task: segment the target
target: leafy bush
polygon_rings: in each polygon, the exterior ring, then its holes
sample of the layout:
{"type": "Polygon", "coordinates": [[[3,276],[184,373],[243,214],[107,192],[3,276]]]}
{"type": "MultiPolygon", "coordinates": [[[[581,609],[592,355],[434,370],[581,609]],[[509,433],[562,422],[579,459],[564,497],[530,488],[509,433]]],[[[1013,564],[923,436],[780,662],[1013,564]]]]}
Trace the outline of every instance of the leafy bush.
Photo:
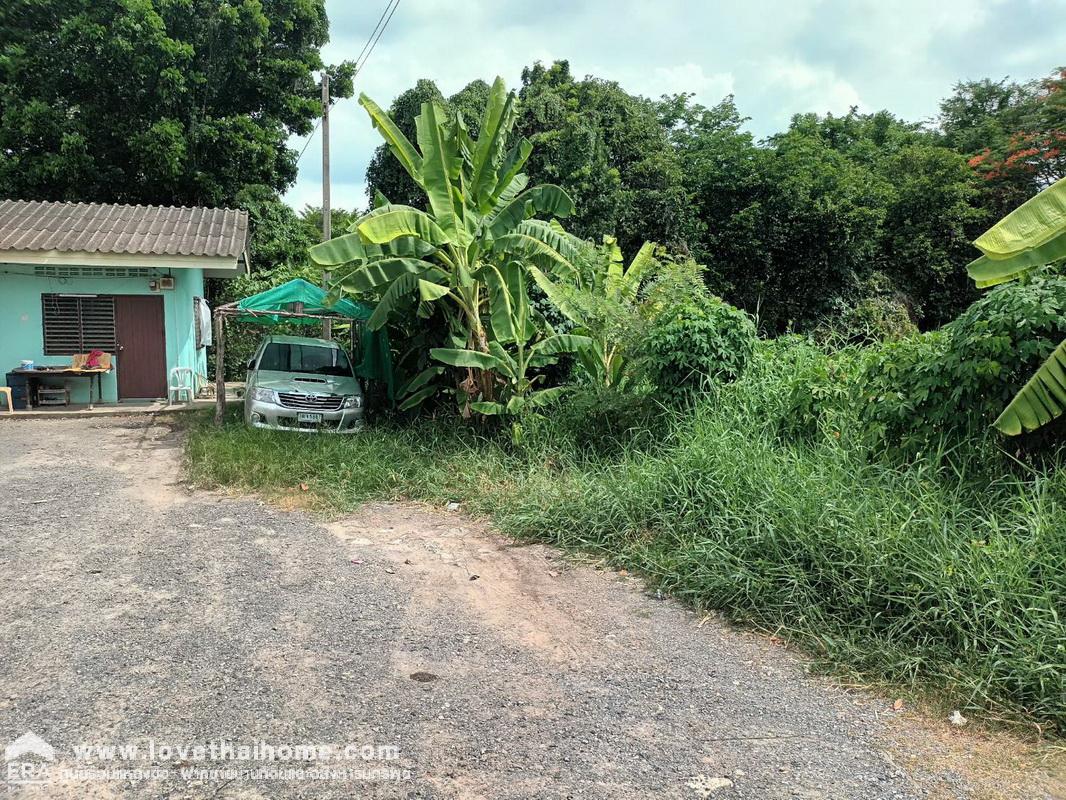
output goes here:
{"type": "Polygon", "coordinates": [[[899,339],[919,332],[914,320],[913,304],[905,294],[899,291],[883,273],[875,273],[859,285],[856,299],[838,299],[837,307],[830,317],[814,331],[818,339],[827,343],[848,344],[866,344],[899,339]]]}
{"type": "Polygon", "coordinates": [[[834,323],[831,335],[856,344],[896,340],[918,333],[918,329],[912,320],[910,311],[905,302],[896,297],[881,295],[862,298],[843,309],[839,317],[834,323]]]}
{"type": "Polygon", "coordinates": [[[911,456],[944,443],[952,447],[968,438],[989,440],[988,426],[1066,334],[1066,278],[1048,272],[1029,281],[1006,284],[986,293],[957,319],[939,331],[892,342],[871,350],[862,376],[860,408],[870,443],[883,442],[885,447],[911,456]]]}
{"type": "Polygon", "coordinates": [[[848,348],[832,351],[806,337],[794,335],[758,342],[749,371],[764,389],[762,396],[765,406],[755,412],[786,439],[810,439],[819,435],[837,438],[855,428],[854,393],[855,379],[861,363],[859,348],[848,348]]]}
{"type": "Polygon", "coordinates": [[[660,396],[666,402],[683,402],[695,396],[709,380],[728,382],[738,379],[750,360],[756,341],[756,326],[747,314],[708,292],[702,280],[702,268],[690,262],[668,268],[651,286],[646,306],[651,317],[641,347],[647,377],[658,387],[660,396]]]}
{"type": "Polygon", "coordinates": [[[583,381],[567,394],[554,413],[554,423],[576,446],[603,453],[617,451],[633,444],[636,440],[654,438],[662,434],[667,422],[656,396],[655,387],[646,381],[607,386],[591,381],[583,381]]]}

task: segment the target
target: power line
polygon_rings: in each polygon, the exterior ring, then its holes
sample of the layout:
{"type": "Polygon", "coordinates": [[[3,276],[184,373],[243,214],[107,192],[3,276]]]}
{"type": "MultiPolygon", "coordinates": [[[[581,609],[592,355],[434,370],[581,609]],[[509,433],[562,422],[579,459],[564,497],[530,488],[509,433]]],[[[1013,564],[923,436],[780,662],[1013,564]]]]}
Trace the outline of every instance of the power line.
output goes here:
{"type": "Polygon", "coordinates": [[[372,40],[369,44],[369,50],[367,50],[361,61],[357,58],[355,71],[357,75],[364,67],[388,26],[400,3],[400,0],[390,0],[391,6],[387,16],[377,33],[376,38],[372,32],[371,36],[372,40]]]}
{"type": "Polygon", "coordinates": [[[367,41],[354,61],[357,65],[363,58],[373,38],[381,26],[393,3],[393,0],[388,0],[378,20],[367,41]]]}
{"type": "Polygon", "coordinates": [[[317,121],[311,133],[305,142],[297,158],[296,163],[298,165],[317,131],[320,127],[322,118],[320,117],[317,121]]]}
{"type": "MultiPolygon", "coordinates": [[[[364,68],[370,56],[387,28],[399,5],[401,0],[388,0],[375,26],[359,54],[356,58],[353,78],[364,68]]],[[[311,133],[305,142],[295,163],[298,165],[322,123],[322,116],[317,121],[311,133]]]]}

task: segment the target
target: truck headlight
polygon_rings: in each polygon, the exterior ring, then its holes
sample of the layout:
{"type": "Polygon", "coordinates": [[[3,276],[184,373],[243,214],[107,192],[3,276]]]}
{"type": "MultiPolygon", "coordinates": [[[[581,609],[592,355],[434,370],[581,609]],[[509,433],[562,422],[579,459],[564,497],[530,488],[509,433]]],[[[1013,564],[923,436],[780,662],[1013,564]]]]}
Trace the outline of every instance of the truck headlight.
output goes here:
{"type": "Polygon", "coordinates": [[[362,398],[358,395],[349,395],[344,398],[342,408],[359,408],[362,404],[362,398]]]}
{"type": "Polygon", "coordinates": [[[255,401],[277,404],[277,395],[275,390],[263,388],[253,388],[250,394],[252,400],[255,401]]]}

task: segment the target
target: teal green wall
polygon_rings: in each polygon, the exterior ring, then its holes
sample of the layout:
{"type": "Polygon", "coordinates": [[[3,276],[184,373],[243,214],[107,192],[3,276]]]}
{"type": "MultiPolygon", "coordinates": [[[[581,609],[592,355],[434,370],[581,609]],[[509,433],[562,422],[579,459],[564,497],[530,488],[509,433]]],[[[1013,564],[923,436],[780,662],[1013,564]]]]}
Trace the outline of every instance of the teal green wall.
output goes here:
{"type": "MultiPolygon", "coordinates": [[[[24,359],[30,359],[39,364],[61,365],[70,363],[70,356],[45,356],[43,352],[42,309],[41,295],[52,293],[75,293],[121,295],[144,295],[157,294],[163,297],[166,344],[167,371],[176,366],[193,368],[195,374],[206,377],[206,348],[196,349],[193,296],[203,296],[203,270],[198,268],[180,269],[159,273],[172,275],[175,280],[175,289],[151,292],[148,286],[150,278],[69,277],[59,278],[37,276],[32,266],[0,264],[0,378],[24,359]]],[[[115,355],[113,371],[102,376],[103,402],[117,401],[117,371],[122,369],[120,353],[115,355]]],[[[88,382],[84,379],[70,379],[66,384],[71,390],[73,403],[85,403],[88,399],[88,382]]],[[[63,385],[63,380],[58,378],[50,382],[63,385]]]]}

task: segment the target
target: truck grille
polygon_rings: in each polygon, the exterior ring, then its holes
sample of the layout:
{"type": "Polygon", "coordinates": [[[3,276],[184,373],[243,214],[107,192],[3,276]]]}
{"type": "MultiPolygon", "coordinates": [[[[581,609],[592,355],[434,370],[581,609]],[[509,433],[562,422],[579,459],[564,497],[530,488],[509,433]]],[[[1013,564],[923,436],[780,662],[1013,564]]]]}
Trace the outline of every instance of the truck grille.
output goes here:
{"type": "Polygon", "coordinates": [[[318,411],[334,411],[340,409],[344,397],[337,395],[309,395],[294,393],[279,392],[278,396],[280,405],[287,408],[318,411]]]}

